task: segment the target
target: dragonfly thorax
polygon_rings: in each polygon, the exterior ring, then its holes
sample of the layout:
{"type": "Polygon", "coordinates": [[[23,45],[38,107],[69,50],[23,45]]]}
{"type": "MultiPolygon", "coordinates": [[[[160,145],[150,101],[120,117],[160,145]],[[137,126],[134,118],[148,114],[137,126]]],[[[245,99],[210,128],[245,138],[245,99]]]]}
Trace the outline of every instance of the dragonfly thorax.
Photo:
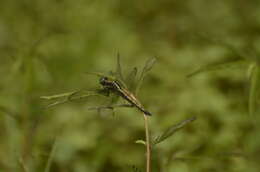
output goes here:
{"type": "Polygon", "coordinates": [[[117,81],[109,80],[109,78],[105,77],[101,77],[100,80],[100,84],[104,87],[108,89],[116,90],[120,88],[120,86],[117,81]]]}

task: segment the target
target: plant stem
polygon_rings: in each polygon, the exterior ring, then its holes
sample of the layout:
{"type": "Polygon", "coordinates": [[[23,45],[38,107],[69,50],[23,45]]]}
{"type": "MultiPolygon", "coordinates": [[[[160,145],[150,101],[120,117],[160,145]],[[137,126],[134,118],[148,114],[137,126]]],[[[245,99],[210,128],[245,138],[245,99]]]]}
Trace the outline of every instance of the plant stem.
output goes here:
{"type": "Polygon", "coordinates": [[[146,172],[151,172],[151,153],[150,140],[149,129],[148,116],[144,114],[143,113],[145,126],[146,143],[146,172]]]}

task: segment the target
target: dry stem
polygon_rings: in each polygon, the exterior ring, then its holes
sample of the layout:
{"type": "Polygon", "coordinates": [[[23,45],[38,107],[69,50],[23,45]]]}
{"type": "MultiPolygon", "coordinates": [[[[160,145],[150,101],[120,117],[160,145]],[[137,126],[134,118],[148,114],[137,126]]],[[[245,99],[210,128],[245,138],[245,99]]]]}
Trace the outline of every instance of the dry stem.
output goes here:
{"type": "Polygon", "coordinates": [[[146,143],[146,172],[151,172],[151,153],[150,140],[149,129],[148,116],[144,114],[143,113],[145,126],[146,143]]]}

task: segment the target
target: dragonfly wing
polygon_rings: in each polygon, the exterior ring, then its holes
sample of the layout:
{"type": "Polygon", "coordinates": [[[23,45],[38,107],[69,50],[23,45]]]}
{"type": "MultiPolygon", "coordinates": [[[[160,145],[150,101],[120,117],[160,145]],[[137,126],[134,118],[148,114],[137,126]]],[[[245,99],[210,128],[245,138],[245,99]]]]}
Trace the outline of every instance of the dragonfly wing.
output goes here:
{"type": "Polygon", "coordinates": [[[119,81],[124,82],[124,79],[122,71],[121,63],[120,59],[120,55],[118,52],[117,56],[117,60],[116,73],[115,73],[118,80],[121,80],[119,81]]]}
{"type": "Polygon", "coordinates": [[[134,92],[136,84],[136,81],[137,69],[135,66],[130,72],[126,78],[126,82],[127,88],[130,90],[128,91],[134,92]]]}
{"type": "Polygon", "coordinates": [[[143,68],[139,78],[138,79],[134,93],[136,94],[134,95],[137,95],[142,83],[144,79],[144,78],[149,71],[151,70],[154,65],[156,61],[156,58],[149,58],[146,62],[144,67],[143,68]]]}

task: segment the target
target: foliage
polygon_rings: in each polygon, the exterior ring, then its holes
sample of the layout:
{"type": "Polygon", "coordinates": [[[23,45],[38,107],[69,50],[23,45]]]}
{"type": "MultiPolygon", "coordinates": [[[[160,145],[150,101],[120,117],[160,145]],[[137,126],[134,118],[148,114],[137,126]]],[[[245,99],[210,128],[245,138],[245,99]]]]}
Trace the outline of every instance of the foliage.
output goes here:
{"type": "Polygon", "coordinates": [[[170,0],[154,1],[102,1],[42,0],[34,1],[2,0],[0,9],[0,86],[0,136],[0,171],[42,171],[46,170],[58,172],[73,171],[77,172],[86,171],[101,172],[134,171],[128,164],[133,164],[140,169],[144,169],[144,154],[143,145],[135,144],[135,140],[143,137],[143,122],[133,109],[125,108],[116,108],[116,116],[106,115],[106,110],[100,115],[87,108],[99,105],[107,105],[111,100],[105,96],[90,96],[97,87],[97,78],[85,75],[85,71],[109,71],[114,64],[116,53],[120,51],[124,65],[122,71],[126,82],[140,77],[140,65],[149,57],[157,57],[157,64],[142,83],[142,90],[137,94],[141,101],[153,114],[150,123],[153,135],[188,118],[185,114],[189,114],[198,118],[195,122],[187,125],[181,130],[157,146],[153,155],[153,171],[199,172],[210,171],[243,172],[259,172],[260,125],[259,104],[259,31],[260,25],[259,1],[220,1],[174,1],[170,0]],[[38,98],[43,95],[52,95],[58,93],[68,93],[47,101],[52,103],[68,101],[70,96],[77,98],[85,95],[90,97],[45,110],[46,100],[38,98]],[[50,155],[53,145],[53,139],[58,135],[58,141],[54,153],[50,155]],[[188,79],[185,76],[194,72],[197,68],[199,73],[188,79]],[[51,168],[45,167],[49,159],[51,168]],[[93,103],[88,100],[96,99],[93,103]]]}

